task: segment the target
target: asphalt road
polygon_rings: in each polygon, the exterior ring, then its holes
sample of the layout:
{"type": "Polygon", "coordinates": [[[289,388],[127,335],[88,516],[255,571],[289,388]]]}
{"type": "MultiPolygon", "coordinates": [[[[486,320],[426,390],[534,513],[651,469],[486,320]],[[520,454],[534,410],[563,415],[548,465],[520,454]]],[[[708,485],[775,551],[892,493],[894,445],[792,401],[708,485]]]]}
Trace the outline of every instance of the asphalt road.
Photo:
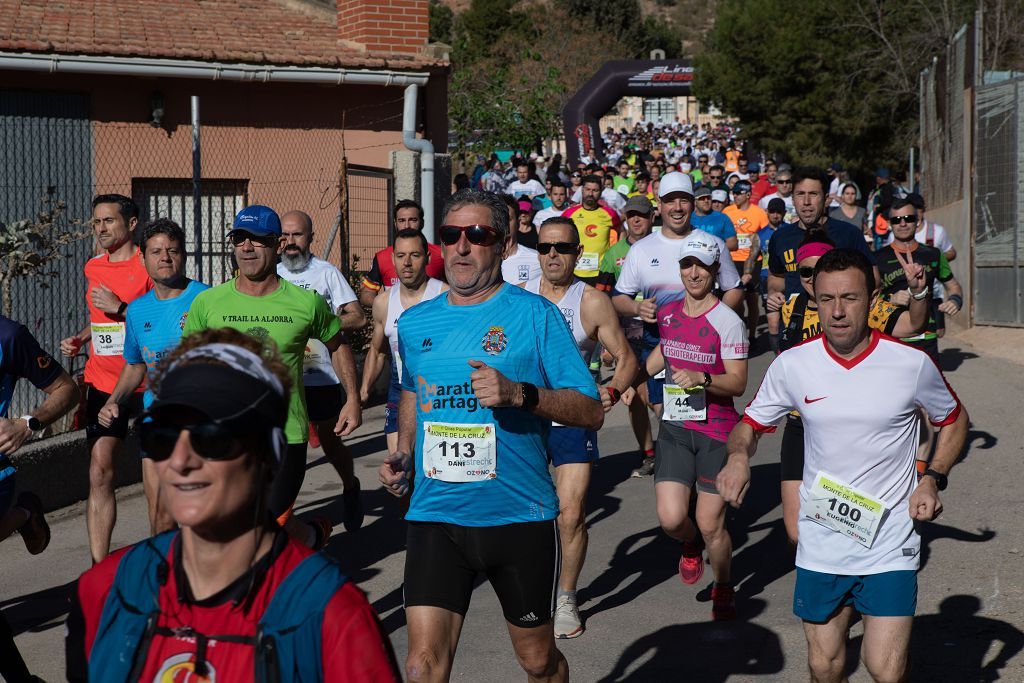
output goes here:
{"type": "MultiPolygon", "coordinates": [[[[800,624],[791,612],[794,573],[782,525],[778,491],[778,435],[764,439],[754,464],[752,493],[742,509],[729,513],[740,619],[729,623],[710,622],[710,570],[701,586],[685,586],[677,578],[678,547],[659,532],[654,512],[653,481],[628,476],[639,461],[624,409],[615,408],[600,435],[601,455],[589,497],[590,549],[578,592],[587,629],[581,638],[560,642],[574,681],[806,681],[806,649],[800,624]]],[[[918,608],[913,641],[914,681],[1024,681],[1024,526],[1020,523],[1024,464],[1024,420],[1020,419],[1024,369],[949,339],[942,357],[949,381],[971,412],[970,447],[943,497],[946,510],[936,523],[922,524],[923,546],[918,608]]],[[[407,642],[401,591],[405,534],[397,502],[376,485],[376,469],[383,456],[383,410],[367,410],[364,425],[351,441],[368,514],[361,531],[348,535],[341,526],[340,481],[318,452],[313,452],[298,509],[302,515],[325,511],[338,525],[328,549],[367,593],[381,617],[400,658],[404,658],[407,642]]],[[[53,542],[43,556],[29,557],[17,536],[0,545],[0,605],[32,670],[47,680],[63,679],[63,628],[68,594],[78,574],[89,565],[83,509],[79,506],[54,513],[53,542]]],[[[478,586],[464,629],[452,679],[460,681],[497,682],[524,680],[511,649],[498,604],[487,583],[478,586]]],[[[118,547],[136,541],[145,533],[145,507],[137,486],[121,492],[114,541],[118,547]]],[[[857,660],[861,627],[855,624],[849,660],[852,681],[871,680],[857,660]]],[[[751,395],[769,360],[763,354],[751,362],[751,395]]]]}

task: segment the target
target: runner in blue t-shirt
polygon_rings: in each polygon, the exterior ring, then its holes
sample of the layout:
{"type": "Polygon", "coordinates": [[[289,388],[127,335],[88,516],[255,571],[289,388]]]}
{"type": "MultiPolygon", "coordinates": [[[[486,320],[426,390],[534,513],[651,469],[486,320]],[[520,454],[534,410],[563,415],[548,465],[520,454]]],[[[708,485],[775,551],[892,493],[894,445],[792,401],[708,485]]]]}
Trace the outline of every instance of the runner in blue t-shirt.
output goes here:
{"type": "MultiPolygon", "coordinates": [[[[15,500],[16,470],[9,458],[27,440],[79,404],[80,392],[68,373],[40,345],[24,326],[0,315],[0,541],[19,531],[28,552],[39,555],[49,545],[50,530],[44,517],[42,503],[38,496],[28,491],[21,491],[15,500]],[[22,378],[28,379],[33,385],[48,394],[43,403],[29,413],[13,419],[7,418],[17,381],[22,378]]],[[[32,676],[18,650],[9,625],[0,612],[0,678],[6,681],[39,680],[32,676]]]]}
{"type": "Polygon", "coordinates": [[[693,227],[704,231],[717,237],[725,242],[728,249],[732,250],[736,249],[738,244],[736,231],[732,220],[722,212],[711,210],[711,197],[712,189],[706,185],[694,189],[694,209],[690,217],[690,222],[693,227]]]}
{"type": "MultiPolygon", "coordinates": [[[[123,355],[125,363],[113,392],[98,414],[99,423],[107,427],[120,414],[120,403],[132,395],[143,383],[148,372],[152,372],[164,356],[179,344],[190,305],[200,291],[210,288],[206,284],[188,279],[185,275],[185,234],[181,227],[169,219],[162,218],[151,222],[144,228],[141,249],[146,270],[155,288],[128,304],[125,324],[126,328],[123,355]]],[[[156,470],[152,461],[144,457],[142,462],[144,490],[147,498],[152,535],[174,528],[174,521],[158,503],[156,470]]],[[[148,408],[154,397],[148,387],[143,397],[144,407],[148,408]]]]}
{"type": "Polygon", "coordinates": [[[549,681],[567,681],[567,663],[555,646],[552,617],[558,568],[557,498],[548,468],[545,441],[551,422],[597,430],[604,420],[598,391],[560,311],[543,298],[502,282],[501,254],[509,239],[509,216],[500,195],[464,189],[450,199],[439,231],[450,292],[406,310],[400,318],[400,354],[404,364],[399,412],[398,448],[380,468],[380,480],[393,495],[406,495],[413,476],[416,484],[409,510],[404,593],[409,634],[408,671],[418,671],[425,680],[446,678],[478,573],[486,575],[498,596],[519,661],[531,672],[542,671],[549,681]]]}

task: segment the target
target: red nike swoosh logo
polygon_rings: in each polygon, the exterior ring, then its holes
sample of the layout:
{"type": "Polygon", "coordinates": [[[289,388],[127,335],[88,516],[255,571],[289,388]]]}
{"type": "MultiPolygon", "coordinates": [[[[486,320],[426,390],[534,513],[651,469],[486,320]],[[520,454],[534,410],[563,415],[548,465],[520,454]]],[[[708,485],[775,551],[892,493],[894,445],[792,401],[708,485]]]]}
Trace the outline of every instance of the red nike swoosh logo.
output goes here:
{"type": "Polygon", "coordinates": [[[808,398],[805,394],[805,396],[804,400],[805,404],[809,404],[822,400],[824,400],[828,396],[817,398],[812,399],[808,398]]]}

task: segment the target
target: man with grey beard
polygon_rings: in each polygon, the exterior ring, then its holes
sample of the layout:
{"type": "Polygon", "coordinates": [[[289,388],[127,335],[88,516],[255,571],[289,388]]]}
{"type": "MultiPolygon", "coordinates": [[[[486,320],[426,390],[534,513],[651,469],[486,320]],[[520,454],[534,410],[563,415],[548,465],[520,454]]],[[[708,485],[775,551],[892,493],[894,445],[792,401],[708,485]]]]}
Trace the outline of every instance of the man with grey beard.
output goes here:
{"type": "MultiPolygon", "coordinates": [[[[354,359],[349,344],[343,344],[337,349],[342,364],[348,371],[340,378],[333,368],[330,353],[320,340],[310,339],[306,347],[303,369],[303,377],[312,433],[318,437],[326,458],[337,471],[343,483],[344,524],[347,531],[356,531],[361,527],[363,516],[359,481],[354,474],[352,455],[335,432],[340,412],[349,403],[354,410],[361,411],[354,359]]],[[[301,288],[315,291],[322,295],[341,321],[341,331],[356,330],[366,325],[366,318],[354,292],[339,269],[330,263],[314,256],[310,251],[313,239],[312,218],[302,211],[291,211],[280,217],[284,242],[277,270],[280,277],[301,288]]]]}

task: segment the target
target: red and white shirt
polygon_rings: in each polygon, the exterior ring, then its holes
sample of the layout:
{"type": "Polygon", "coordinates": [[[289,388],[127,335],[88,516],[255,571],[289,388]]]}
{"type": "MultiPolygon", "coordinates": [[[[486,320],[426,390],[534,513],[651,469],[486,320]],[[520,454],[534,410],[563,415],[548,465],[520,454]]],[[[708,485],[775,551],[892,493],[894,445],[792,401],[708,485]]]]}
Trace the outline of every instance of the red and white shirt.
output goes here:
{"type": "Polygon", "coordinates": [[[924,409],[936,427],[955,422],[962,406],[933,361],[923,352],[872,329],[869,347],[857,357],[846,360],[834,354],[821,334],[779,355],[771,364],[754,399],[746,409],[743,420],[760,432],[771,432],[788,412],[799,409],[804,425],[805,463],[800,491],[802,507],[807,505],[808,492],[820,470],[883,501],[890,512],[882,521],[871,549],[800,514],[797,566],[814,571],[844,575],[862,575],[918,568],[920,541],[908,512],[908,501],[916,485],[915,457],[919,436],[918,405],[924,409]]]}

